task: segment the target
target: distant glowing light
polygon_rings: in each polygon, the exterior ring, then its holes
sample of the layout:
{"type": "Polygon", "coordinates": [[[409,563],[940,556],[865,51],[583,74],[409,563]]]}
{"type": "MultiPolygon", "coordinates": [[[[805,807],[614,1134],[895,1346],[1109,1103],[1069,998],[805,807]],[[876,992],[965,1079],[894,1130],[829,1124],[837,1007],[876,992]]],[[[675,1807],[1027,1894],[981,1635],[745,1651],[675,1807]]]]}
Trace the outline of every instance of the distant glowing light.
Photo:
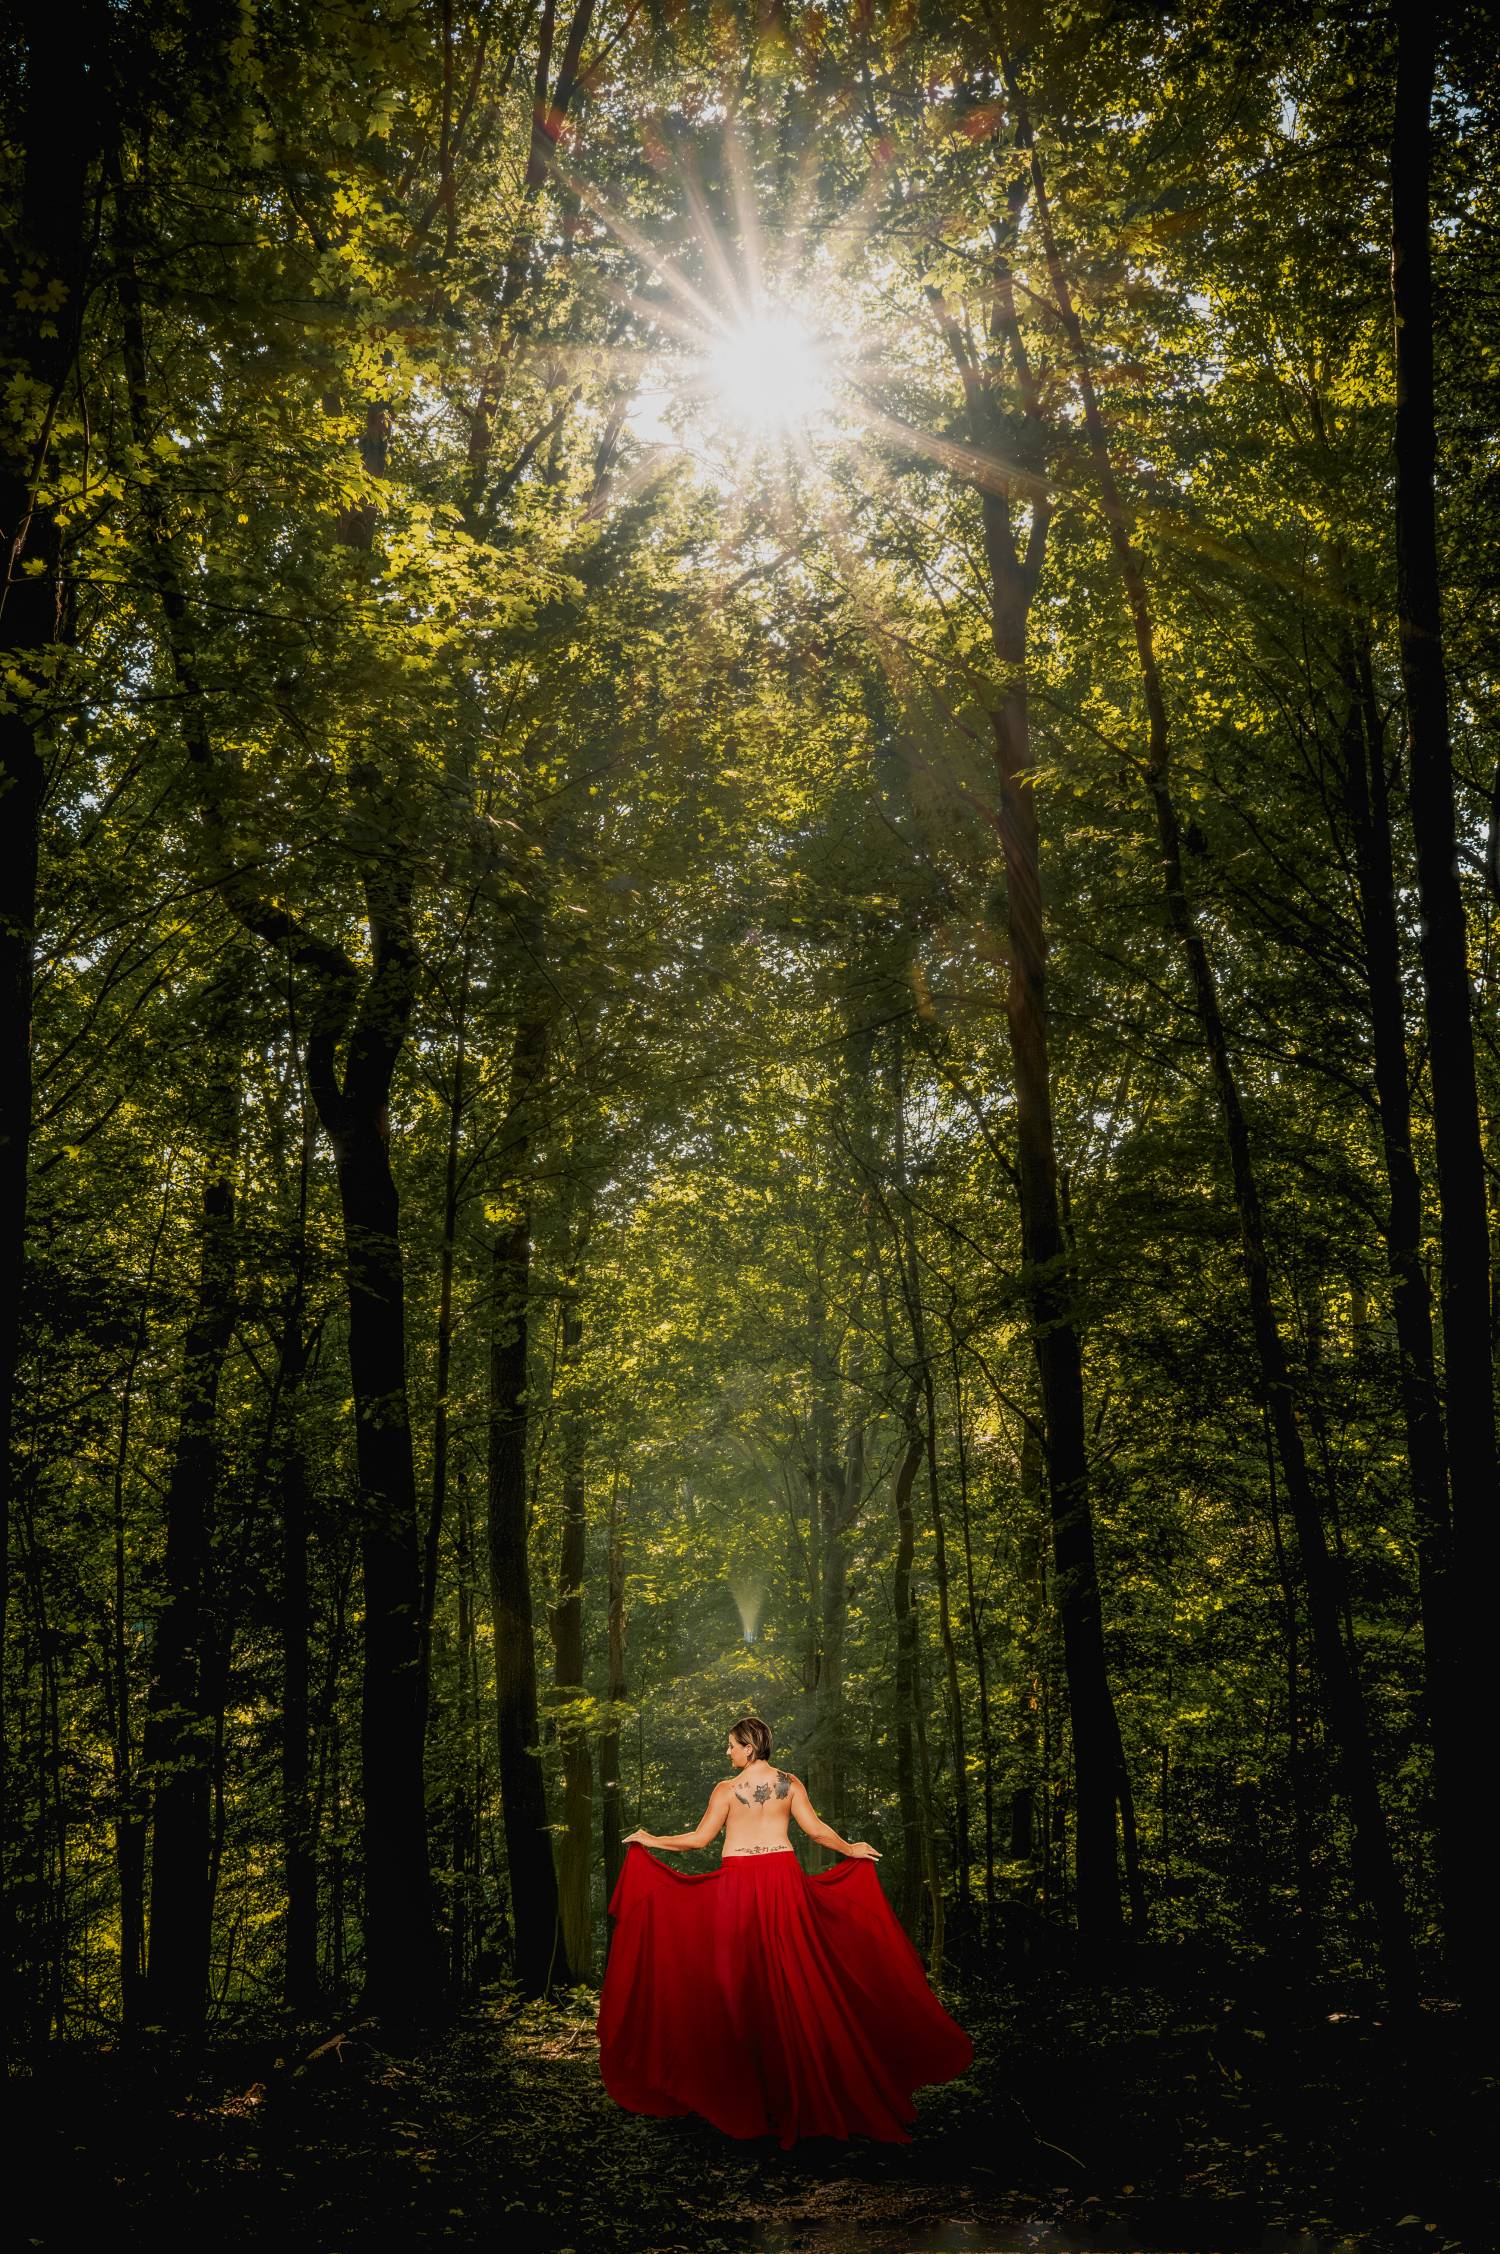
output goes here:
{"type": "Polygon", "coordinates": [[[718,338],[708,354],[704,376],[705,388],[728,421],[764,435],[787,433],[817,417],[828,404],[831,372],[815,338],[799,320],[783,311],[750,317],[718,338]]]}
{"type": "Polygon", "coordinates": [[[739,1579],[730,1583],[730,1590],[740,1617],[745,1644],[754,1643],[765,1594],[764,1584],[757,1580],[739,1579]]]}

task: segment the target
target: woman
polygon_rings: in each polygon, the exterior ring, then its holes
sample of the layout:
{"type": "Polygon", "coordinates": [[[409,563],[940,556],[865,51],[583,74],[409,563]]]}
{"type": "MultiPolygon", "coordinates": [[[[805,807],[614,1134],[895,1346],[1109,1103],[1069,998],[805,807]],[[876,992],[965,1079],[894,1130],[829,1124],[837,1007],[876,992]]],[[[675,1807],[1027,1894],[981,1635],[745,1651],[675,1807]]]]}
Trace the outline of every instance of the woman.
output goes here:
{"type": "Polygon", "coordinates": [[[665,1837],[635,1831],[609,1907],[616,1923],[599,2012],[601,2071],[608,2093],[627,2110],[654,2115],[699,2114],[733,2137],[776,2136],[784,2148],[809,2135],[907,2142],[915,2087],[956,2078],[972,2061],[971,2041],[935,2000],[918,1957],[886,1901],[874,1868],[878,1852],[866,1842],[848,1843],[818,1818],[798,1777],[773,1765],[771,1730],[749,1714],[733,1725],[726,1750],[735,1774],[716,1785],[696,1831],[665,1837]],[[723,1829],[726,1837],[718,1870],[698,1875],[676,1872],[645,1851],[704,1847],[723,1829]],[[787,1832],[793,1816],[806,1836],[847,1859],[811,1877],[803,1872],[787,1832]]]}

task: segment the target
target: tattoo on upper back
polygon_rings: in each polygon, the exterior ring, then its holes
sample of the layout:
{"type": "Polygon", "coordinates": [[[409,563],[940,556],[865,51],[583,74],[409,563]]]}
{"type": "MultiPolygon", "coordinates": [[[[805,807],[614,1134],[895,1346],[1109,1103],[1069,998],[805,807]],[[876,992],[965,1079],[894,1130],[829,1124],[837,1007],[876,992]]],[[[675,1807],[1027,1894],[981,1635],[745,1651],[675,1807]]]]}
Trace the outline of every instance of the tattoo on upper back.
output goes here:
{"type": "Polygon", "coordinates": [[[761,1783],[748,1792],[735,1788],[732,1796],[743,1805],[762,1805],[773,1796],[779,1800],[786,1800],[790,1795],[796,1781],[789,1772],[777,1770],[775,1784],[761,1783]]]}

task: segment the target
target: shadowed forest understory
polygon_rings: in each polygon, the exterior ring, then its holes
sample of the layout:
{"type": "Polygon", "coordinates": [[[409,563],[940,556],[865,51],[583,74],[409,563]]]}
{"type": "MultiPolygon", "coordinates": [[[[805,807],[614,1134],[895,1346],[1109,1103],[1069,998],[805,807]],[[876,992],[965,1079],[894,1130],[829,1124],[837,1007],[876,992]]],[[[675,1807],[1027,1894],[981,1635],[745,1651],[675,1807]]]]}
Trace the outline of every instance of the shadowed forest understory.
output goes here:
{"type": "Polygon", "coordinates": [[[102,2206],[115,2243],[727,2251],[1476,2254],[1500,2238],[1495,2155],[1496,1221],[1500,1190],[1500,743],[1497,698],[1500,58],[1482,7],[1203,1],[18,0],[0,30],[0,1203],[2,1540],[0,1923],[9,2110],[27,2166],[21,2244],[76,2246],[102,2206]],[[763,1713],[825,1822],[880,1849],[879,1882],[977,2055],[902,2144],[762,2146],[612,2105],[593,2024],[626,1834],[696,1824],[741,1713],[763,1713]]]}

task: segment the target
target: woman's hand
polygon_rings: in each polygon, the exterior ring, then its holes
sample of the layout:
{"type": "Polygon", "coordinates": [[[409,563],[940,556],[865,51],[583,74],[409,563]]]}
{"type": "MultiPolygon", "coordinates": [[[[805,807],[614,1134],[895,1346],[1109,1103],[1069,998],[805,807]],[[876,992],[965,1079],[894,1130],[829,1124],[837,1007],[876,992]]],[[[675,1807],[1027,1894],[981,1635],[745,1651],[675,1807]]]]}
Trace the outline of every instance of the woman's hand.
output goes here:
{"type": "Polygon", "coordinates": [[[857,1842],[851,1844],[848,1850],[849,1857],[853,1859],[868,1860],[880,1860],[880,1852],[866,1842],[857,1842]]]}
{"type": "Polygon", "coordinates": [[[653,1836],[644,1830],[639,1828],[627,1836],[622,1844],[640,1844],[645,1847],[651,1847],[654,1843],[653,1836]]]}

